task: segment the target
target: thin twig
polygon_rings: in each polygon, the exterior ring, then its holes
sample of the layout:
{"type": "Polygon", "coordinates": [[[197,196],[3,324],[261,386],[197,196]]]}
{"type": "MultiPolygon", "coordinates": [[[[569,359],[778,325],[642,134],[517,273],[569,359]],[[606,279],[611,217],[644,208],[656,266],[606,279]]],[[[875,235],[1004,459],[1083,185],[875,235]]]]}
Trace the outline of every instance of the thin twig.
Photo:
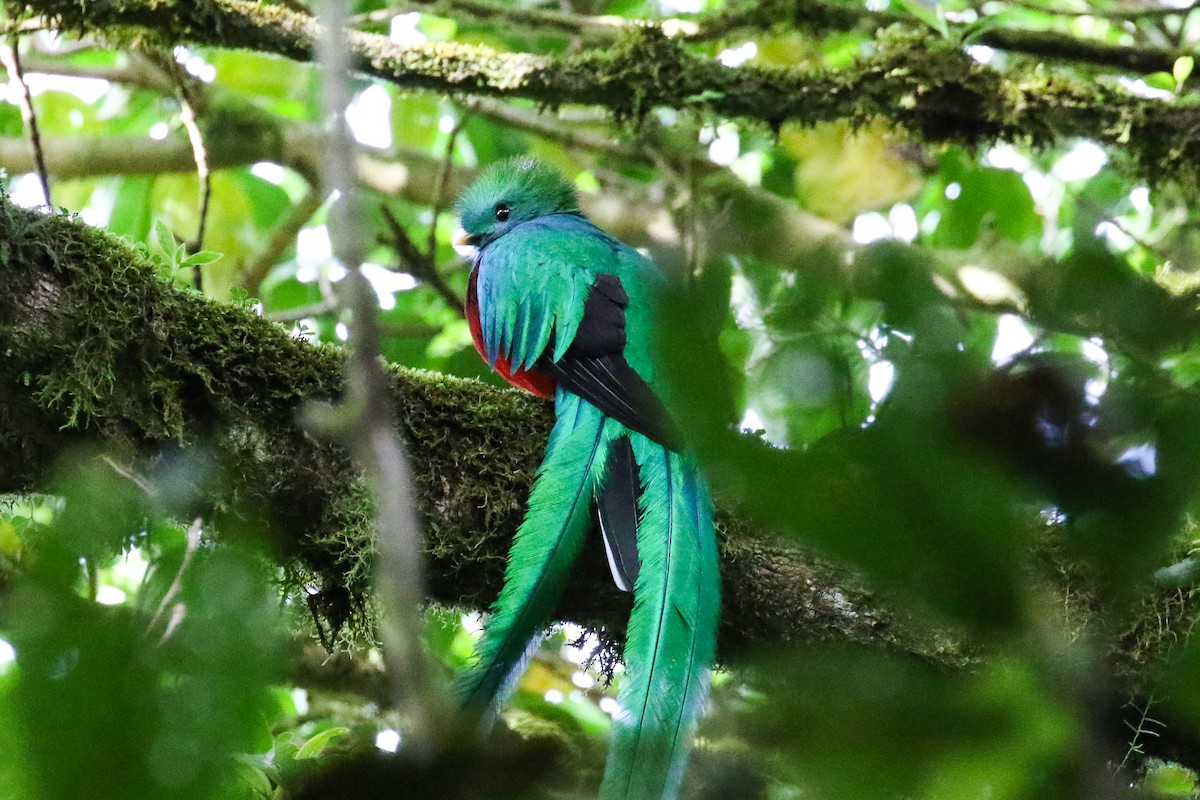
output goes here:
{"type": "Polygon", "coordinates": [[[279,260],[284,252],[295,243],[298,233],[317,211],[323,203],[323,195],[316,189],[312,187],[275,227],[262,247],[243,262],[241,269],[241,284],[251,296],[258,296],[261,290],[261,286],[272,268],[279,260]]]}
{"type": "Polygon", "coordinates": [[[329,640],[324,627],[321,621],[321,614],[313,594],[305,594],[306,603],[320,643],[326,652],[332,652],[332,644],[329,640]]]}
{"type": "Polygon", "coordinates": [[[1172,7],[1157,4],[1138,7],[1133,6],[1108,10],[1089,8],[1085,10],[1052,7],[1033,0],[1007,0],[1009,4],[1054,16],[1071,17],[1086,16],[1103,19],[1132,21],[1145,18],[1159,18],[1186,15],[1200,7],[1200,2],[1192,2],[1184,6],[1172,7]]]}
{"type": "MultiPolygon", "coordinates": [[[[189,527],[187,532],[185,549],[183,557],[170,586],[164,594],[146,626],[144,635],[149,635],[172,604],[182,587],[183,577],[195,553],[199,548],[202,525],[201,518],[196,518],[189,527]]],[[[169,637],[180,620],[182,615],[178,610],[173,608],[170,617],[159,640],[160,645],[169,637]]]]}
{"type": "Polygon", "coordinates": [[[453,155],[459,134],[469,118],[469,114],[461,114],[449,133],[432,206],[432,219],[430,224],[427,247],[431,268],[436,269],[437,237],[437,229],[439,217],[445,209],[445,205],[453,163],[453,155]]]}
{"type": "MultiPolygon", "coordinates": [[[[308,318],[314,318],[329,315],[343,310],[340,304],[323,301],[269,313],[263,315],[269,320],[282,324],[295,323],[308,318]]],[[[396,337],[430,338],[443,330],[442,326],[418,323],[408,323],[380,320],[378,324],[381,335],[396,337]]]]}
{"type": "MultiPolygon", "coordinates": [[[[567,126],[556,114],[519,108],[487,98],[474,98],[466,103],[467,108],[477,115],[559,143],[565,148],[595,152],[638,163],[671,163],[674,169],[683,170],[685,161],[701,176],[721,170],[698,149],[693,147],[688,153],[680,153],[678,146],[670,156],[654,153],[648,146],[623,142],[615,132],[609,134],[567,126]]],[[[642,123],[643,133],[650,135],[654,129],[651,119],[642,123]]]]}
{"type": "Polygon", "coordinates": [[[98,573],[95,560],[94,558],[84,557],[83,562],[87,581],[88,591],[88,599],[95,601],[98,594],[98,573]]]}
{"type": "Polygon", "coordinates": [[[1150,717],[1150,712],[1157,700],[1152,692],[1140,708],[1132,697],[1122,708],[1129,708],[1138,713],[1139,719],[1135,725],[1126,720],[1124,724],[1134,733],[1127,745],[1126,753],[1116,770],[1124,769],[1134,756],[1144,755],[1143,737],[1147,736],[1157,738],[1161,736],[1161,730],[1154,730],[1150,726],[1166,727],[1162,722],[1150,717]]]}
{"type": "Polygon", "coordinates": [[[307,318],[314,318],[328,315],[341,311],[341,306],[337,301],[321,300],[322,301],[264,314],[267,319],[283,324],[294,323],[307,318]]]}
{"type": "Polygon", "coordinates": [[[38,32],[55,29],[55,25],[49,18],[42,16],[36,16],[25,19],[18,19],[0,20],[0,35],[5,37],[38,32]]]}
{"type": "MultiPolygon", "coordinates": [[[[211,165],[204,135],[199,123],[199,117],[206,105],[206,100],[200,83],[191,77],[170,53],[154,49],[141,51],[143,56],[150,64],[163,72],[172,82],[181,105],[180,119],[188,137],[199,185],[197,233],[193,241],[187,243],[189,254],[202,251],[211,197],[211,165]]],[[[203,278],[201,266],[197,264],[193,268],[193,285],[199,291],[203,290],[203,278]]]]}
{"type": "MultiPolygon", "coordinates": [[[[188,134],[194,157],[200,193],[197,232],[194,242],[190,244],[189,249],[193,253],[202,251],[210,204],[212,184],[208,155],[203,134],[198,123],[195,103],[181,81],[180,86],[181,111],[180,118],[188,134]]],[[[201,290],[203,285],[201,268],[196,264],[193,268],[193,281],[197,290],[201,290]]]]}
{"type": "Polygon", "coordinates": [[[19,87],[19,103],[23,119],[27,127],[46,206],[52,208],[52,200],[50,186],[36,114],[33,107],[31,93],[22,71],[18,47],[18,40],[15,36],[0,45],[0,60],[8,72],[10,80],[19,87]]]}
{"type": "Polygon", "coordinates": [[[391,232],[391,239],[388,243],[397,251],[401,268],[436,291],[458,313],[465,314],[464,300],[454,290],[436,268],[435,261],[431,254],[423,253],[415,244],[404,227],[386,205],[381,205],[381,211],[391,232]]]}
{"type": "Polygon", "coordinates": [[[149,498],[154,498],[158,497],[158,491],[152,483],[147,479],[139,474],[130,467],[123,466],[108,455],[102,456],[102,460],[117,474],[131,482],[149,498]]]}

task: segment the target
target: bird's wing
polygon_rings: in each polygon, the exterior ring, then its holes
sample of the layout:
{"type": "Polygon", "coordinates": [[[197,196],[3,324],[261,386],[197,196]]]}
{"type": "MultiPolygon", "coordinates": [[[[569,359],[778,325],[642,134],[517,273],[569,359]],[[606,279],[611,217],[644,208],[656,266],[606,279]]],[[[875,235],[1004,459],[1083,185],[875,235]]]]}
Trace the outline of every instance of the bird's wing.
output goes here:
{"type": "Polygon", "coordinates": [[[673,449],[680,449],[680,440],[659,397],[626,359],[626,312],[630,299],[616,272],[631,251],[577,215],[554,215],[521,225],[486,248],[480,259],[477,287],[486,359],[494,365],[500,356],[509,359],[515,368],[540,370],[551,375],[559,385],[585,399],[627,427],[673,449]]]}
{"type": "Polygon", "coordinates": [[[555,358],[561,357],[569,345],[583,316],[589,288],[594,278],[590,264],[603,264],[611,255],[607,242],[561,230],[543,219],[522,224],[484,248],[479,255],[476,289],[485,359],[494,367],[499,358],[505,358],[517,369],[531,369],[549,349],[555,358]]]}
{"type": "Polygon", "coordinates": [[[624,352],[627,339],[624,313],[630,301],[617,275],[606,273],[597,276],[588,293],[583,315],[571,344],[558,360],[546,357],[538,367],[553,376],[558,384],[584,398],[627,427],[673,449],[679,449],[679,438],[662,403],[647,382],[629,365],[624,352]]]}

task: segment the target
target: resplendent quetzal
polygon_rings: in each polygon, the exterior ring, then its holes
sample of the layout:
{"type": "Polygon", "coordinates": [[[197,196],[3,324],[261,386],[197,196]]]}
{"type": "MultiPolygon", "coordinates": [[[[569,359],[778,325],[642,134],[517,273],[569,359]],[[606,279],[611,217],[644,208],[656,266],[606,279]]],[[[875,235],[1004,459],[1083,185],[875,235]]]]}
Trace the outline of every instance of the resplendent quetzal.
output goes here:
{"type": "Polygon", "coordinates": [[[475,342],[484,359],[509,382],[555,401],[556,421],[510,553],[502,592],[484,626],[476,661],[460,678],[461,699],[468,712],[488,719],[512,688],[551,617],[571,567],[592,527],[594,507],[616,586],[635,594],[624,651],[626,674],[619,696],[601,794],[603,800],[675,798],[685,769],[692,734],[706,700],[719,606],[718,561],[708,486],[692,457],[685,452],[655,388],[656,371],[651,357],[656,300],[667,281],[651,261],[590,223],[582,214],[573,187],[558,172],[533,160],[505,160],[486,171],[458,202],[463,232],[458,241],[476,246],[465,308],[475,342]]]}

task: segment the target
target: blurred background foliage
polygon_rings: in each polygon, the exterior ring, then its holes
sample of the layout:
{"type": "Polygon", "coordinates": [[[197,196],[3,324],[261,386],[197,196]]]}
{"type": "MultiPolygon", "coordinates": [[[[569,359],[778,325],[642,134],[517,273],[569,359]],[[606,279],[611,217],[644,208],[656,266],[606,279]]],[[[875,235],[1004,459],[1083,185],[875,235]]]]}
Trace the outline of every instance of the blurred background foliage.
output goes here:
{"type": "MultiPolygon", "coordinates": [[[[1034,149],[1019,138],[976,149],[920,141],[883,121],[769,126],[660,109],[620,126],[602,110],[439,96],[362,78],[348,119],[361,149],[360,179],[372,199],[366,272],[377,292],[387,360],[495,383],[473,350],[461,307],[468,267],[452,247],[454,195],[481,166],[510,155],[532,154],[572,176],[594,218],[652,255],[681,285],[682,301],[664,315],[664,360],[675,386],[675,409],[700,450],[724,506],[854,572],[934,643],[909,658],[861,647],[778,642],[730,657],[718,676],[685,794],[705,798],[1025,798],[1200,797],[1200,643],[1189,638],[1200,604],[1200,542],[1193,523],[1200,467],[1200,240],[1194,188],[1145,178],[1123,151],[1073,137],[1034,149]]],[[[175,490],[80,461],[63,464],[42,494],[0,497],[0,798],[172,798],[372,796],[373,787],[391,785],[398,796],[587,796],[596,782],[621,670],[593,633],[565,623],[545,641],[504,718],[495,753],[414,766],[383,758],[405,744],[377,650],[329,654],[314,640],[304,593],[288,593],[266,537],[225,537],[161,499],[175,490]]],[[[18,43],[50,173],[53,205],[147,248],[168,281],[263,314],[313,342],[344,341],[346,324],[332,298],[327,204],[315,182],[321,155],[318,68],[246,50],[130,45],[125,37],[38,34],[18,43]],[[188,132],[191,107],[212,168],[206,213],[188,132]]],[[[1175,58],[1172,69],[1138,74],[1076,57],[1074,66],[973,43],[986,31],[1044,32],[1090,46],[1185,54],[1200,37],[1195,3],[1051,0],[842,0],[811,8],[861,21],[828,29],[771,18],[686,47],[729,66],[846,69],[879,46],[873,19],[956,38],[973,60],[1007,74],[1054,74],[1151,102],[1195,108],[1190,56],[1175,58]]],[[[353,23],[402,45],[451,41],[554,56],[594,45],[546,20],[707,19],[727,10],[719,0],[573,0],[504,4],[359,1],[353,23]]],[[[33,207],[46,202],[32,164],[19,84],[10,78],[0,112],[0,158],[13,202],[33,207]]],[[[479,617],[439,606],[428,611],[427,650],[448,675],[466,662],[479,617]]]]}

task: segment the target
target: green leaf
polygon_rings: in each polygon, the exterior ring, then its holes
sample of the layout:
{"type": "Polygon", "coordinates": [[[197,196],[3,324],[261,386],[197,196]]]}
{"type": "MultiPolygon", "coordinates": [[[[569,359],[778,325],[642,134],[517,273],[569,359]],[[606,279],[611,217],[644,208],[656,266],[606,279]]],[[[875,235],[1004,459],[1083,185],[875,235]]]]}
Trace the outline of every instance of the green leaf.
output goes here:
{"type": "Polygon", "coordinates": [[[1177,88],[1181,87],[1188,79],[1193,72],[1195,61],[1192,56],[1181,56],[1175,60],[1172,72],[1177,88]]]}
{"type": "Polygon", "coordinates": [[[223,254],[213,251],[200,251],[189,256],[180,263],[180,267],[201,266],[212,263],[222,258],[223,254]]]}
{"type": "Polygon", "coordinates": [[[972,246],[989,230],[1015,242],[1024,242],[1041,234],[1042,220],[1036,210],[1031,193],[1021,174],[1015,171],[980,166],[967,160],[962,154],[949,154],[942,159],[941,170],[946,189],[957,183],[957,194],[943,200],[940,220],[930,239],[935,246],[965,249],[972,246]]]}
{"type": "Polygon", "coordinates": [[[108,230],[117,235],[126,237],[138,242],[146,242],[152,225],[151,198],[156,180],[155,176],[133,176],[118,180],[111,214],[107,224],[108,230]]]}
{"type": "Polygon", "coordinates": [[[738,732],[751,751],[775,751],[777,768],[809,790],[804,796],[869,800],[903,797],[937,797],[1056,798],[1080,796],[1075,792],[1061,791],[1071,778],[1055,777],[1052,765],[1071,752],[1076,734],[1067,704],[1053,695],[1033,669],[1022,663],[986,663],[973,670],[945,673],[912,659],[901,659],[866,650],[811,647],[762,658],[749,692],[743,691],[738,732]]]}
{"type": "Polygon", "coordinates": [[[264,233],[278,223],[292,209],[292,201],[285,186],[302,182],[299,178],[289,173],[285,173],[284,187],[254,175],[247,168],[229,172],[229,177],[245,194],[255,229],[264,233]]]}
{"type": "Polygon", "coordinates": [[[932,6],[921,0],[898,0],[898,4],[911,15],[939,33],[944,38],[949,38],[949,32],[943,10],[940,2],[935,2],[932,6]]]}
{"type": "Polygon", "coordinates": [[[297,751],[295,756],[296,760],[300,760],[317,758],[335,739],[350,732],[348,727],[332,727],[316,734],[307,740],[297,751]]]}
{"type": "MultiPolygon", "coordinates": [[[[169,530],[147,529],[146,495],[107,470],[92,465],[65,473],[59,483],[70,507],[37,543],[36,565],[9,585],[14,603],[4,605],[3,634],[17,652],[14,689],[9,692],[0,684],[0,745],[5,753],[22,753],[36,791],[19,797],[87,797],[99,800],[217,800],[231,796],[227,789],[240,784],[236,755],[257,749],[278,707],[269,688],[278,681],[280,616],[268,575],[256,557],[227,541],[219,547],[176,548],[169,530]],[[102,568],[135,536],[153,564],[135,600],[117,610],[91,601],[78,592],[81,555],[102,568]],[[15,721],[15,747],[4,729],[6,717],[15,721]]],[[[6,783],[0,785],[0,796],[11,797],[6,783]]],[[[0,767],[0,776],[10,780],[11,771],[0,767]]]]}
{"type": "Polygon", "coordinates": [[[1160,71],[1146,75],[1143,79],[1147,85],[1152,88],[1164,91],[1171,92],[1175,91],[1177,84],[1176,80],[1172,74],[1164,71],[1160,71]]]}
{"type": "Polygon", "coordinates": [[[175,237],[165,222],[161,219],[155,219],[152,230],[153,237],[159,248],[168,259],[177,264],[177,262],[173,257],[177,250],[177,242],[175,237]]]}
{"type": "Polygon", "coordinates": [[[260,766],[247,759],[239,758],[236,767],[239,777],[249,788],[261,797],[271,797],[272,791],[271,782],[260,766]]]}
{"type": "Polygon", "coordinates": [[[453,19],[422,13],[417,26],[418,30],[425,34],[429,41],[437,42],[450,40],[456,35],[458,28],[457,22],[453,19]]]}

